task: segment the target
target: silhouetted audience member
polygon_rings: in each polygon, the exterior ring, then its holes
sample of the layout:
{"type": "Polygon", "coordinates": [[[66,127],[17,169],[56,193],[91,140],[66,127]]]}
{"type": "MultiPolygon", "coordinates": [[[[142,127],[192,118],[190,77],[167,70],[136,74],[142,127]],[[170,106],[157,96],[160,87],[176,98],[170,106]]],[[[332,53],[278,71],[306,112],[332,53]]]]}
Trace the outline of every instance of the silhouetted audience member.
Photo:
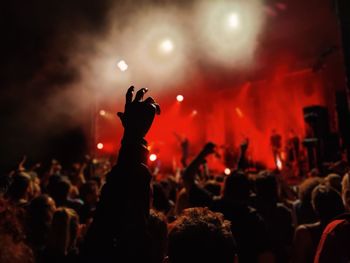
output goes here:
{"type": "Polygon", "coordinates": [[[309,178],[302,182],[299,186],[299,200],[296,201],[293,206],[295,225],[305,224],[309,223],[313,223],[317,221],[319,219],[318,218],[312,206],[311,197],[311,196],[313,189],[323,182],[323,179],[322,179],[318,177],[312,177],[314,178],[309,178]]]}
{"type": "Polygon", "coordinates": [[[342,184],[342,197],[344,205],[346,209],[347,213],[337,217],[329,224],[328,224],[323,233],[320,241],[318,245],[317,252],[313,263],[322,263],[345,262],[350,262],[350,196],[350,177],[348,173],[343,177],[342,184]]]}
{"type": "Polygon", "coordinates": [[[30,204],[27,209],[26,232],[27,238],[27,242],[31,247],[36,257],[41,253],[42,253],[47,243],[50,229],[54,212],[55,212],[56,208],[54,200],[48,195],[40,195],[32,200],[30,204]]]}
{"type": "Polygon", "coordinates": [[[255,180],[256,202],[256,209],[263,218],[267,228],[267,240],[275,256],[276,262],[287,262],[288,260],[293,239],[294,228],[293,227],[291,211],[283,204],[279,202],[278,185],[275,175],[267,171],[264,171],[259,173],[255,180]]]}
{"type": "Polygon", "coordinates": [[[49,194],[51,195],[55,202],[57,207],[66,207],[74,209],[78,214],[79,214],[83,204],[80,200],[70,198],[71,184],[69,180],[64,178],[59,177],[59,178],[54,179],[50,180],[50,182],[48,186],[49,194]]]}
{"type": "Polygon", "coordinates": [[[213,212],[205,208],[191,208],[183,211],[185,212],[174,222],[170,228],[168,246],[168,257],[170,263],[190,263],[194,262],[209,263],[215,262],[218,263],[231,263],[235,262],[236,247],[233,236],[230,230],[230,223],[224,219],[222,215],[213,212]]]}
{"type": "Polygon", "coordinates": [[[142,99],[148,89],[140,89],[133,100],[134,87],[130,87],[126,95],[126,103],[124,112],[118,113],[124,128],[124,133],[118,158],[117,163],[107,176],[107,181],[101,192],[100,199],[95,212],[94,219],[86,235],[82,258],[83,262],[151,262],[151,258],[150,237],[146,227],[149,216],[150,204],[150,196],[151,192],[150,188],[151,174],[146,165],[148,158],[148,154],[147,143],[144,139],[152,124],[156,113],[160,113],[159,107],[152,98],[142,99]]]}
{"type": "Polygon", "coordinates": [[[301,225],[297,228],[295,233],[294,248],[294,262],[302,263],[305,262],[313,262],[317,247],[324,229],[331,220],[337,216],[344,213],[344,206],[341,197],[336,190],[328,186],[324,185],[319,185],[313,190],[312,195],[312,204],[316,213],[320,219],[320,220],[315,223],[311,224],[305,224],[301,225]]]}
{"type": "Polygon", "coordinates": [[[89,180],[81,186],[80,191],[80,196],[84,203],[85,204],[81,207],[79,216],[80,218],[80,223],[85,224],[89,222],[92,218],[94,214],[98,200],[99,200],[99,187],[96,181],[92,180],[89,180]]]}
{"type": "Polygon", "coordinates": [[[237,243],[237,253],[239,262],[258,262],[260,257],[268,250],[266,226],[262,218],[255,209],[249,206],[249,199],[251,187],[250,181],[244,173],[240,172],[234,172],[226,178],[224,185],[223,194],[221,198],[213,201],[211,205],[212,210],[223,214],[225,218],[231,222],[231,230],[237,243]]]}
{"type": "Polygon", "coordinates": [[[47,245],[41,256],[39,260],[40,263],[73,263],[78,262],[78,255],[77,244],[79,225],[79,219],[77,213],[73,209],[65,208],[58,208],[55,212],[53,216],[52,223],[48,239],[47,245]]]}
{"type": "Polygon", "coordinates": [[[24,172],[17,172],[19,173],[15,173],[12,177],[12,181],[6,194],[6,196],[11,203],[18,206],[23,207],[27,205],[29,200],[29,198],[31,195],[31,179],[29,174],[24,172]]]}

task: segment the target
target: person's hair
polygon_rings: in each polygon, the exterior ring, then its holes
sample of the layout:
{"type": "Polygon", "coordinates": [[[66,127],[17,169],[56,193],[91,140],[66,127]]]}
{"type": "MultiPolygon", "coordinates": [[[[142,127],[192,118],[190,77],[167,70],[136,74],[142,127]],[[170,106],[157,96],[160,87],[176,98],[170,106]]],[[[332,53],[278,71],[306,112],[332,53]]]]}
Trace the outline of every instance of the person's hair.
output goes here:
{"type": "Polygon", "coordinates": [[[255,182],[255,186],[256,194],[258,199],[271,204],[274,204],[278,202],[278,186],[276,178],[274,174],[270,172],[266,171],[262,171],[264,172],[260,172],[256,178],[255,182]]]}
{"type": "Polygon", "coordinates": [[[167,240],[167,225],[166,218],[163,213],[157,212],[151,209],[149,217],[147,221],[147,229],[149,233],[150,237],[151,247],[151,251],[152,263],[162,263],[166,254],[167,240]]]}
{"type": "Polygon", "coordinates": [[[214,262],[219,263],[230,263],[234,262],[236,252],[236,248],[232,233],[231,233],[229,221],[224,220],[223,215],[218,213],[215,213],[206,208],[190,208],[183,211],[183,214],[171,225],[168,240],[168,255],[170,263],[188,263],[193,262],[210,263],[214,262]]]}
{"type": "Polygon", "coordinates": [[[302,182],[299,186],[299,199],[303,202],[311,202],[311,196],[313,189],[323,182],[324,181],[320,178],[318,177],[314,177],[312,178],[308,178],[302,182]]]}
{"type": "Polygon", "coordinates": [[[251,186],[248,178],[243,172],[235,171],[225,179],[223,194],[224,198],[229,200],[236,201],[241,201],[245,202],[249,199],[251,186]]]}
{"type": "Polygon", "coordinates": [[[17,201],[21,199],[21,198],[25,198],[31,183],[31,179],[29,174],[23,172],[19,172],[19,173],[14,174],[12,178],[12,182],[9,187],[7,194],[7,197],[12,200],[17,201]]]}
{"type": "Polygon", "coordinates": [[[330,173],[325,179],[325,183],[331,187],[332,187],[340,193],[341,193],[342,187],[342,179],[340,175],[334,173],[330,173]]]}
{"type": "Polygon", "coordinates": [[[349,209],[350,207],[350,176],[347,172],[347,174],[345,174],[342,180],[342,196],[343,202],[347,209],[349,209]]]}
{"type": "Polygon", "coordinates": [[[335,217],[343,213],[344,213],[344,206],[341,197],[338,192],[331,187],[324,185],[319,185],[313,190],[312,195],[312,204],[316,213],[318,214],[322,222],[327,223],[335,217]]]}

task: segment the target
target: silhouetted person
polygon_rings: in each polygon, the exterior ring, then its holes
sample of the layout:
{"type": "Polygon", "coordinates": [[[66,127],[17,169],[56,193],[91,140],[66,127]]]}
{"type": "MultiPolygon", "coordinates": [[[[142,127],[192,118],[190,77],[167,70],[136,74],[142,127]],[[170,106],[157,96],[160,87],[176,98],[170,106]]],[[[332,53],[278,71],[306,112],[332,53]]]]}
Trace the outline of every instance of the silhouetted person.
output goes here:
{"type": "Polygon", "coordinates": [[[345,262],[350,262],[350,177],[348,173],[343,177],[342,184],[342,199],[347,213],[337,217],[330,223],[327,226],[324,230],[320,241],[317,250],[314,261],[316,263],[322,263],[345,262]]]}
{"type": "Polygon", "coordinates": [[[337,216],[344,213],[344,206],[341,197],[337,191],[332,188],[328,186],[323,185],[319,185],[313,190],[312,195],[312,203],[315,210],[320,219],[317,223],[300,225],[296,230],[295,234],[294,247],[294,251],[293,255],[294,259],[293,263],[294,262],[302,263],[313,262],[317,247],[324,229],[331,220],[337,216]]]}
{"type": "Polygon", "coordinates": [[[278,189],[277,181],[275,175],[267,171],[264,171],[259,173],[255,180],[256,200],[256,209],[263,218],[267,228],[267,239],[275,256],[276,262],[288,262],[289,253],[292,243],[294,230],[292,222],[292,215],[290,210],[283,204],[279,202],[278,189]]]}
{"type": "Polygon", "coordinates": [[[148,156],[147,143],[144,138],[151,126],[156,113],[160,112],[159,107],[152,98],[142,99],[148,89],[140,89],[133,100],[134,87],[130,87],[126,95],[126,103],[124,113],[118,113],[124,128],[124,133],[117,162],[107,177],[107,181],[101,192],[100,199],[95,212],[94,218],[86,237],[83,255],[83,262],[151,262],[150,238],[146,226],[149,215],[150,201],[150,184],[151,174],[146,165],[148,156]]]}

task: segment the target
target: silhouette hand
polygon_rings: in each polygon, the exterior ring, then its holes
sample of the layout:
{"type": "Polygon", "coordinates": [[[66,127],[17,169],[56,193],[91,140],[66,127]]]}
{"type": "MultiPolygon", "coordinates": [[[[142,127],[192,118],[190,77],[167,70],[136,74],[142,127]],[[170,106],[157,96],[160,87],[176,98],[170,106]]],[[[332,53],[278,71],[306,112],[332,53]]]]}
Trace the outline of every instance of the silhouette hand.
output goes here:
{"type": "Polygon", "coordinates": [[[136,94],[133,101],[134,89],[132,85],[128,90],[126,94],[126,100],[124,112],[118,112],[117,114],[121,120],[122,124],[124,128],[124,140],[142,140],[149,130],[154,120],[155,114],[160,114],[160,109],[159,105],[155,102],[153,98],[149,97],[143,101],[144,94],[149,90],[145,88],[140,89],[136,94]]]}

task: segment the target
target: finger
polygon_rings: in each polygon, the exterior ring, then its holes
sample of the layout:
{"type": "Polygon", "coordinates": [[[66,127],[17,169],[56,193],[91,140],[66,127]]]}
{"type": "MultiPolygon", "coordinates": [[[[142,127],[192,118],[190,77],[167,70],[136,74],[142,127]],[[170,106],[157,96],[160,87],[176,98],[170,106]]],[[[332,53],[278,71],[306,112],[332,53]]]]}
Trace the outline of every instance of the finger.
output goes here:
{"type": "Polygon", "coordinates": [[[160,105],[157,103],[152,104],[156,107],[156,114],[158,115],[162,114],[161,113],[160,105]]]}
{"type": "Polygon", "coordinates": [[[134,86],[131,86],[128,90],[126,94],[126,105],[130,104],[132,101],[134,90],[134,86]]]}
{"type": "Polygon", "coordinates": [[[135,99],[134,101],[138,101],[138,102],[142,101],[144,95],[148,90],[147,88],[143,88],[139,90],[136,94],[135,99]]]}

